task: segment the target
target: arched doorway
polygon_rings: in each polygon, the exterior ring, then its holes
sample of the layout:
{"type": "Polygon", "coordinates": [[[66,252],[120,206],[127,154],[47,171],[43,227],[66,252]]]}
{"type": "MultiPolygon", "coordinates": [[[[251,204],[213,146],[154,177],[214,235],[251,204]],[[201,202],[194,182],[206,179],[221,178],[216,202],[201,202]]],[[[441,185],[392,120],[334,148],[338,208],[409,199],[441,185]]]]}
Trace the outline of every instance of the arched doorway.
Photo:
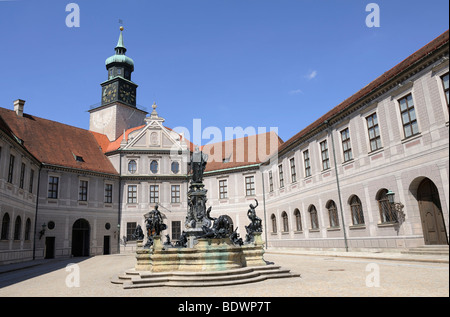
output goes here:
{"type": "Polygon", "coordinates": [[[417,196],[425,242],[426,245],[437,245],[448,244],[445,225],[442,211],[440,201],[438,190],[434,183],[430,179],[426,178],[418,185],[417,196]]]}
{"type": "Polygon", "coordinates": [[[88,221],[84,219],[79,219],[73,224],[72,231],[72,256],[89,256],[90,236],[90,226],[88,221]]]}

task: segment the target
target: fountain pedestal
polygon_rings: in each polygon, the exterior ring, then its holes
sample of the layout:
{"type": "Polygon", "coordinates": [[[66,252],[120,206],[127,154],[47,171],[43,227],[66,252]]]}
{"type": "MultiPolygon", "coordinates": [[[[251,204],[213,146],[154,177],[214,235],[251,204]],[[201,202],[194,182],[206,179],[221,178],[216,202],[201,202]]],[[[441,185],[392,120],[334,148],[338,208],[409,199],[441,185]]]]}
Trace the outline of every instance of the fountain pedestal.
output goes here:
{"type": "Polygon", "coordinates": [[[267,265],[263,258],[264,250],[260,234],[255,234],[255,243],[242,246],[235,246],[229,238],[208,239],[204,238],[198,238],[196,243],[193,248],[180,248],[170,247],[168,248],[161,243],[161,237],[156,235],[153,239],[154,243],[152,247],[148,249],[142,247],[137,249],[136,254],[137,264],[136,262],[135,271],[162,272],[178,271],[191,272],[214,271],[221,271],[245,267],[267,265]]]}

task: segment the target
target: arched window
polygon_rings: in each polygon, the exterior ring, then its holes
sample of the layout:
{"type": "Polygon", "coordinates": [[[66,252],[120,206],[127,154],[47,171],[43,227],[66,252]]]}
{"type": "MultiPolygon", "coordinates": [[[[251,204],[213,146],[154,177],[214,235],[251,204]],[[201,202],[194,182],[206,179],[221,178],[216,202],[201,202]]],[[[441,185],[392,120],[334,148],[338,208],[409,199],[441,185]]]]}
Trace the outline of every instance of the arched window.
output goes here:
{"type": "Polygon", "coordinates": [[[390,203],[389,204],[388,195],[387,197],[388,190],[386,189],[381,189],[378,193],[376,199],[378,202],[380,217],[382,223],[386,223],[397,222],[397,218],[395,213],[390,203]]]}
{"type": "Polygon", "coordinates": [[[289,232],[288,217],[287,213],[284,211],[283,211],[281,216],[282,218],[283,228],[283,232],[289,232]]]}
{"type": "Polygon", "coordinates": [[[128,169],[129,173],[134,174],[136,172],[137,168],[137,164],[135,160],[130,160],[128,164],[128,169]]]}
{"type": "Polygon", "coordinates": [[[314,205],[311,205],[308,210],[310,214],[311,224],[311,229],[319,229],[319,225],[317,211],[314,205]]]}
{"type": "Polygon", "coordinates": [[[276,217],[273,213],[271,216],[272,228],[272,233],[276,233],[277,232],[277,228],[276,217]]]}
{"type": "Polygon", "coordinates": [[[9,232],[10,222],[10,218],[8,213],[5,213],[2,219],[2,224],[1,231],[0,240],[8,240],[9,238],[9,232]]]}
{"type": "Polygon", "coordinates": [[[20,235],[22,227],[22,218],[19,217],[21,216],[17,216],[16,218],[16,222],[14,224],[14,240],[20,240],[20,235]]]}
{"type": "Polygon", "coordinates": [[[294,210],[294,214],[296,226],[296,231],[302,231],[301,216],[300,212],[297,208],[294,210]]]}
{"type": "Polygon", "coordinates": [[[30,240],[31,226],[31,221],[29,217],[26,221],[25,230],[25,234],[24,239],[25,241],[30,240]]]}
{"type": "Polygon", "coordinates": [[[19,216],[17,216],[15,221],[14,232],[14,240],[20,240],[21,236],[21,217],[19,216]]]}
{"type": "Polygon", "coordinates": [[[336,204],[335,203],[333,200],[331,200],[327,202],[326,207],[328,211],[330,224],[330,227],[333,228],[339,227],[339,221],[336,204]]]}
{"type": "Polygon", "coordinates": [[[178,174],[179,170],[179,163],[175,161],[173,162],[172,162],[171,166],[171,170],[174,174],[178,174]]]}
{"type": "Polygon", "coordinates": [[[360,225],[365,224],[363,211],[361,202],[358,196],[354,195],[353,195],[350,200],[351,215],[352,217],[353,225],[360,225]]]}
{"type": "Polygon", "coordinates": [[[153,160],[150,164],[150,169],[153,174],[156,174],[158,171],[158,162],[155,160],[153,160]]]}

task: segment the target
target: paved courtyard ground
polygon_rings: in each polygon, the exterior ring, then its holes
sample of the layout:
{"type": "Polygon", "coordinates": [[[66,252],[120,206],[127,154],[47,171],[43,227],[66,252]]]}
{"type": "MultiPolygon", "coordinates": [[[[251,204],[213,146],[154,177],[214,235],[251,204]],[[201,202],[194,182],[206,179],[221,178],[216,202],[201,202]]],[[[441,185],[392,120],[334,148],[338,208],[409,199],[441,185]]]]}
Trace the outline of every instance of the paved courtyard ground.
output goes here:
{"type": "Polygon", "coordinates": [[[265,259],[301,275],[301,278],[271,279],[256,283],[223,287],[191,288],[165,287],[124,290],[121,285],[111,284],[110,279],[135,265],[134,255],[108,255],[85,258],[61,259],[49,260],[45,263],[12,271],[0,273],[0,297],[99,297],[172,297],[176,298],[193,297],[253,297],[257,298],[270,297],[415,297],[449,297],[449,263],[437,263],[341,257],[325,255],[310,255],[266,253],[265,259]],[[74,268],[79,271],[79,285],[77,285],[76,272],[74,268]],[[76,263],[77,267],[67,265],[71,263],[76,263]]]}

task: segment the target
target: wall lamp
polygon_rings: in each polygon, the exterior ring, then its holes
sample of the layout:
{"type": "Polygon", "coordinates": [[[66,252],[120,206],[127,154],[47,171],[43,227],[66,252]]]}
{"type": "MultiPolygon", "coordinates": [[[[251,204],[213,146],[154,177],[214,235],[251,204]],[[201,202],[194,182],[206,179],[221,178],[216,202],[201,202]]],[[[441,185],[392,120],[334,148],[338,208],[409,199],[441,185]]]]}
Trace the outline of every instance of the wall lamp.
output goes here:
{"type": "Polygon", "coordinates": [[[120,231],[120,224],[117,225],[117,229],[118,230],[114,231],[114,238],[115,238],[119,235],[120,231]]]}
{"type": "Polygon", "coordinates": [[[43,225],[42,223],[42,228],[39,232],[39,241],[45,233],[45,232],[47,225],[45,222],[43,225]]]}
{"type": "Polygon", "coordinates": [[[395,194],[393,191],[389,190],[388,191],[386,194],[386,195],[391,206],[392,210],[396,212],[397,219],[400,220],[400,219],[403,220],[405,216],[404,212],[403,211],[404,206],[403,204],[399,202],[395,202],[395,194]]]}

